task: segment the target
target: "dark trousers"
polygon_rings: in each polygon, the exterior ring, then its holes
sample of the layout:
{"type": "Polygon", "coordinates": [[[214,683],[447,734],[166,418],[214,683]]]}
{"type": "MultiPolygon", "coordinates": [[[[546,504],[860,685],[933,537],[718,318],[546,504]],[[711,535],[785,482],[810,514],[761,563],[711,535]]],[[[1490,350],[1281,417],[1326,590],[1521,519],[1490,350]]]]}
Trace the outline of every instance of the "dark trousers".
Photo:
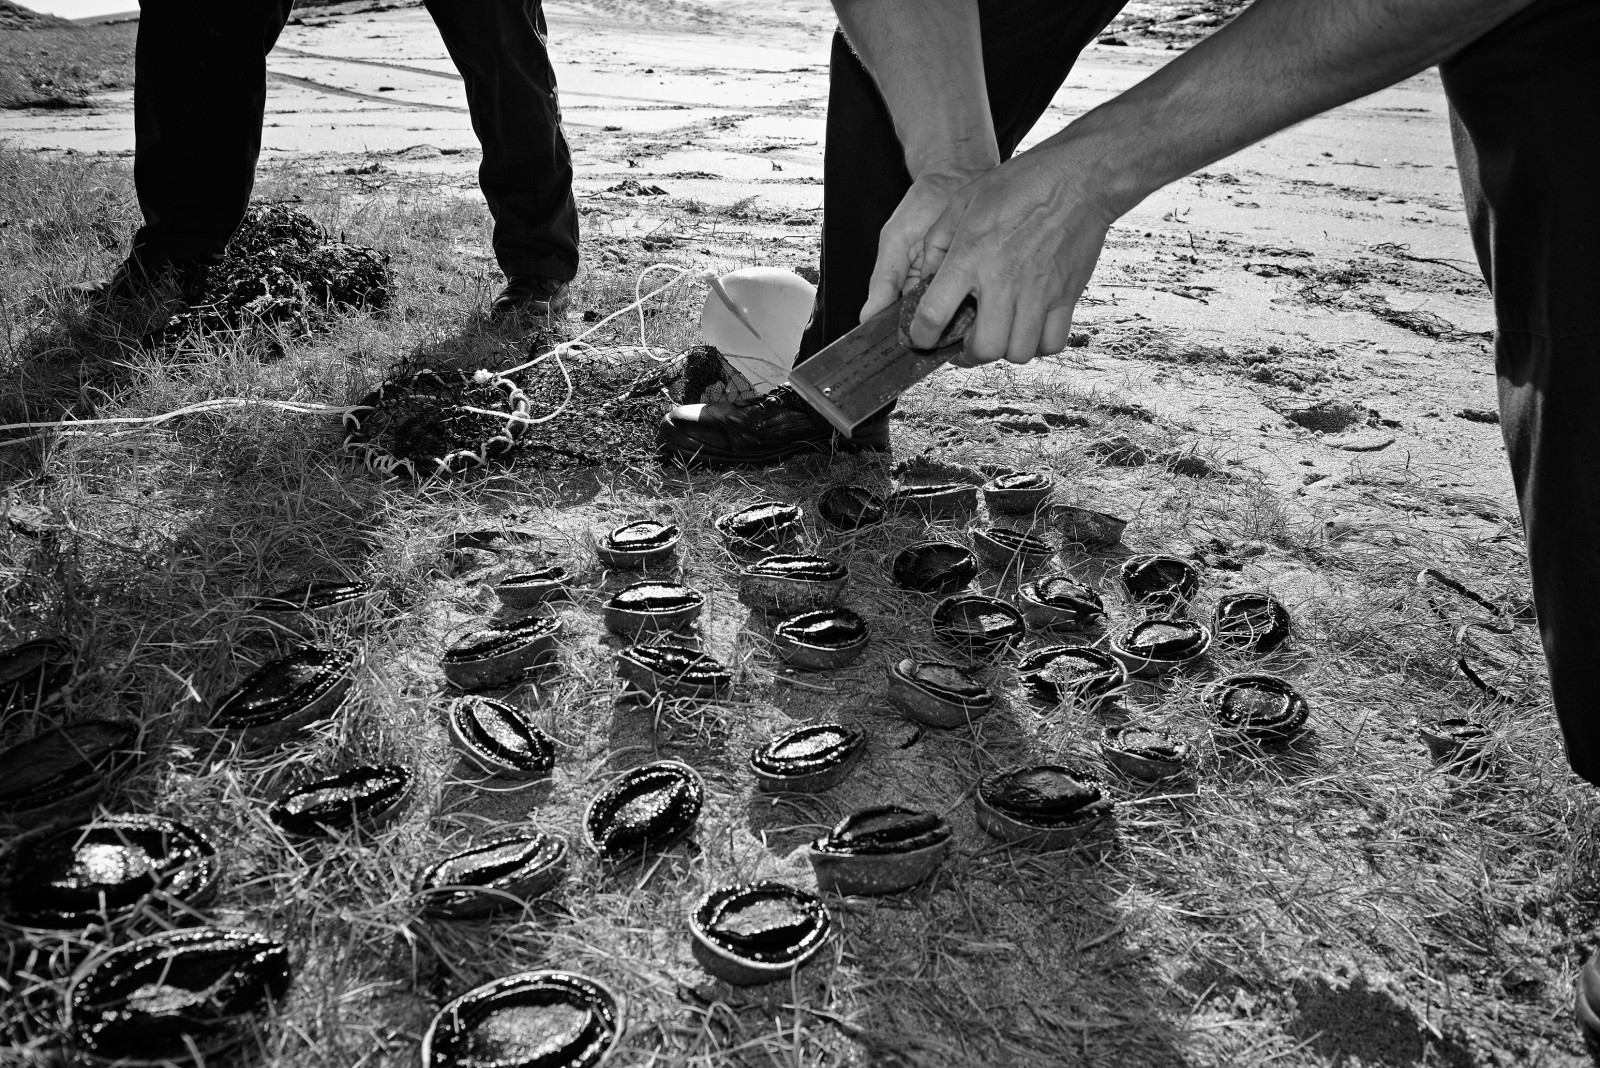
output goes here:
{"type": "Polygon", "coordinates": [[[1589,45],[1600,33],[1600,6],[1589,0],[1540,0],[1440,67],[1455,119],[1457,154],[1471,232],[1497,311],[1495,349],[1502,428],[1524,526],[1532,585],[1555,707],[1573,770],[1600,785],[1600,390],[1600,204],[1593,185],[1600,170],[1600,73],[1589,45]]]}
{"type": "MultiPolygon", "coordinates": [[[[802,338],[797,364],[856,326],[868,289],[880,232],[912,183],[888,109],[871,77],[839,32],[832,41],[824,165],[822,246],[817,300],[811,323],[802,338]]],[[[1079,54],[1120,10],[1125,0],[1024,0],[1020,2],[980,1],[980,17],[987,90],[1001,158],[1009,158],[1060,89],[1079,54]]]]}
{"type": "MultiPolygon", "coordinates": [[[[293,0],[142,0],[135,64],[135,183],[145,222],[134,238],[135,253],[146,260],[216,260],[244,215],[260,150],[266,93],[266,59],[289,16],[293,0]]],[[[473,125],[484,150],[479,180],[495,222],[494,249],[506,274],[540,274],[568,281],[575,276],[578,259],[578,230],[569,151],[561,130],[555,80],[545,46],[545,24],[540,0],[430,0],[427,6],[465,83],[473,125]]]]}

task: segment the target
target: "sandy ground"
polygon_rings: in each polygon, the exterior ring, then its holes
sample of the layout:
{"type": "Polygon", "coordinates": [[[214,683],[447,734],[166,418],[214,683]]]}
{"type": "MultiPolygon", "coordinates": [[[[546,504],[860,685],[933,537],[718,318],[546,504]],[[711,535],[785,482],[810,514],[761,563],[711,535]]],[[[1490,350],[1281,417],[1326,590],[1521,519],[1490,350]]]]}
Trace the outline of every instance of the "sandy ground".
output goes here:
{"type": "MultiPolygon", "coordinates": [[[[1119,224],[1079,314],[1087,344],[1065,355],[1073,386],[1131,399],[1188,436],[1197,450],[1230,465],[1258,470],[1281,489],[1337,515],[1342,532],[1357,534],[1368,506],[1467,537],[1495,536],[1516,516],[1493,415],[1494,383],[1486,338],[1493,317],[1465,232],[1442,92],[1432,71],[1268,140],[1152,198],[1119,224]]],[[[754,263],[815,264],[831,9],[825,0],[721,0],[645,5],[632,0],[552,1],[546,8],[584,217],[586,254],[642,266],[664,247],[714,268],[754,263]],[[629,178],[666,194],[633,198],[608,191],[629,178]]],[[[273,52],[263,157],[333,170],[364,170],[372,186],[431,176],[443,195],[475,196],[476,147],[457,74],[419,3],[303,9],[273,52]]],[[[132,157],[131,92],[95,97],[89,110],[0,112],[0,137],[41,150],[132,157]]],[[[1143,78],[1176,54],[1162,48],[1105,44],[1089,48],[1032,139],[1143,78]]],[[[979,392],[1004,397],[1005,381],[994,372],[972,374],[979,392]]],[[[1000,413],[1024,428],[1035,412],[1000,413]]]]}

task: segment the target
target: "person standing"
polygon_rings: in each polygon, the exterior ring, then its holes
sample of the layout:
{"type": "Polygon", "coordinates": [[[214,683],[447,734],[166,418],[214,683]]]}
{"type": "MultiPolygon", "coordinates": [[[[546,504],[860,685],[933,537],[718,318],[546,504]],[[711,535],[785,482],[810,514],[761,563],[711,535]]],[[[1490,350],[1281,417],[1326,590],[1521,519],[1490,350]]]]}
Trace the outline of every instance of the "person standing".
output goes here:
{"type": "MultiPolygon", "coordinates": [[[[261,144],[266,95],[266,59],[291,14],[292,0],[142,0],[135,58],[135,186],[144,222],[134,236],[130,255],[111,278],[83,289],[111,300],[133,296],[168,277],[190,293],[198,290],[208,266],[219,261],[248,206],[261,144]]],[[[490,307],[491,319],[560,315],[569,303],[568,288],[578,264],[578,228],[569,148],[564,137],[541,0],[426,0],[426,5],[465,84],[470,115],[483,152],[479,182],[494,221],[493,247],[508,282],[490,307]]]]}

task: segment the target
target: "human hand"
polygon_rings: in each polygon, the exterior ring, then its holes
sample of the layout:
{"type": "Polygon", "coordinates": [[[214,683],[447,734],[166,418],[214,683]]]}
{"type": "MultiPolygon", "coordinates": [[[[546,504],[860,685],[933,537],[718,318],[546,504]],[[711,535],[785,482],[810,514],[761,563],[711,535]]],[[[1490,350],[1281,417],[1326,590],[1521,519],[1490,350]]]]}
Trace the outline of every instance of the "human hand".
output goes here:
{"type": "Polygon", "coordinates": [[[922,263],[925,240],[931,227],[941,218],[955,193],[972,180],[992,169],[993,163],[985,166],[950,167],[926,172],[915,180],[880,233],[877,256],[870,281],[867,299],[860,316],[861,323],[894,304],[927,273],[922,263]]]}

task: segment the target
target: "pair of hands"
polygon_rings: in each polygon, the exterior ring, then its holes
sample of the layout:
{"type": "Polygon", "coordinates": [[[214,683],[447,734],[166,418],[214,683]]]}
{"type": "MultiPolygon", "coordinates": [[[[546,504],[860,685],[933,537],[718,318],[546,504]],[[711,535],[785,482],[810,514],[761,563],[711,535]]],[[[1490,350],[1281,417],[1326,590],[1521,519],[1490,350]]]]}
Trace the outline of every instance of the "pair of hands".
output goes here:
{"type": "Polygon", "coordinates": [[[975,296],[978,314],[961,353],[950,362],[968,367],[1003,359],[1019,364],[1067,348],[1074,307],[1096,266],[1108,228],[1116,216],[1093,187],[1087,167],[1078,165],[1070,148],[1045,143],[994,168],[947,166],[920,173],[880,234],[878,253],[861,321],[899,301],[901,294],[927,275],[938,272],[921,301],[910,332],[914,345],[931,347],[966,296],[975,296]]]}

